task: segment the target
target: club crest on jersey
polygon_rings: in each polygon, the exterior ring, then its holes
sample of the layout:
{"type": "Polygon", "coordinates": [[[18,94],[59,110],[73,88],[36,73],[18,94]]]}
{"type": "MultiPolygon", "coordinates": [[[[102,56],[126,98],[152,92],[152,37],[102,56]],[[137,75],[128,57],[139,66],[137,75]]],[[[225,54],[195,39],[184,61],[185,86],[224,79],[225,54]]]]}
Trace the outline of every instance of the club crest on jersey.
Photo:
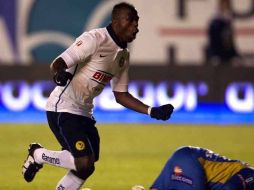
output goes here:
{"type": "Polygon", "coordinates": [[[85,149],[85,143],[82,141],[77,141],[75,145],[75,148],[80,151],[85,149]]]}
{"type": "Polygon", "coordinates": [[[177,166],[175,166],[172,174],[171,175],[171,180],[176,181],[182,182],[189,185],[193,185],[193,180],[191,178],[184,175],[183,174],[183,169],[181,167],[177,166]]]}

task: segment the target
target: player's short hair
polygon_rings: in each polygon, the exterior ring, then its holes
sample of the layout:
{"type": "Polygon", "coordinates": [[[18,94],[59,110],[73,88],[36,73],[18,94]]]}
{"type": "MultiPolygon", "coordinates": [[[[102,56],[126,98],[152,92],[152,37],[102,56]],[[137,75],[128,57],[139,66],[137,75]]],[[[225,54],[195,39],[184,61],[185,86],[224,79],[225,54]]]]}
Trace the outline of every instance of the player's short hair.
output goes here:
{"type": "Polygon", "coordinates": [[[131,17],[131,19],[136,20],[138,21],[139,17],[138,18],[138,13],[134,6],[131,4],[124,2],[122,2],[117,4],[113,7],[112,14],[112,20],[117,19],[122,11],[125,10],[127,10],[131,13],[129,14],[131,17]]]}

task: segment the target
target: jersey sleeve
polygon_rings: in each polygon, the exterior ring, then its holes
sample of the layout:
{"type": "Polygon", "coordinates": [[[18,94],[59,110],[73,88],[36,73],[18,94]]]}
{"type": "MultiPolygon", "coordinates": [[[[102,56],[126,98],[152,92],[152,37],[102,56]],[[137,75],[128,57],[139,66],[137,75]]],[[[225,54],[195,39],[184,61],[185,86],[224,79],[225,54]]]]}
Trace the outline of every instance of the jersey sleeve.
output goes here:
{"type": "Polygon", "coordinates": [[[127,59],[126,64],[122,71],[118,74],[112,78],[111,83],[112,90],[118,92],[127,92],[128,90],[129,77],[128,73],[129,69],[129,59],[127,59]]]}
{"type": "Polygon", "coordinates": [[[69,68],[83,61],[90,56],[95,53],[95,52],[97,48],[97,41],[96,36],[91,33],[87,32],[84,33],[76,39],[74,43],[59,56],[59,57],[63,58],[66,63],[68,68],[69,68]]]}

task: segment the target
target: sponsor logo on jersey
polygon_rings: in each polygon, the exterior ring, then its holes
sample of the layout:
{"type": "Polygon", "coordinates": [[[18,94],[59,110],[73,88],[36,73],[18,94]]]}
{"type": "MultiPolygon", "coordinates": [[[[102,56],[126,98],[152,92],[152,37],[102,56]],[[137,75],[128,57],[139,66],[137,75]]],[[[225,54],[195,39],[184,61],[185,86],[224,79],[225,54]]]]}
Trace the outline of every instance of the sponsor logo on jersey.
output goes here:
{"type": "Polygon", "coordinates": [[[175,176],[176,175],[181,175],[183,171],[182,170],[179,166],[175,166],[174,169],[175,176]]]}
{"type": "Polygon", "coordinates": [[[77,141],[75,145],[76,149],[80,151],[85,149],[85,143],[82,141],[77,141]]]}
{"type": "Polygon", "coordinates": [[[99,71],[96,71],[93,75],[92,77],[94,81],[95,80],[97,82],[106,84],[107,83],[111,80],[113,76],[112,74],[99,71]]]}
{"type": "Polygon", "coordinates": [[[193,180],[191,178],[184,175],[183,174],[183,169],[178,166],[175,166],[174,169],[173,174],[171,176],[171,180],[176,181],[182,182],[187,184],[189,185],[193,185],[193,180]]]}
{"type": "Polygon", "coordinates": [[[46,155],[46,154],[43,153],[42,155],[42,159],[45,161],[55,165],[60,165],[60,159],[58,158],[51,157],[46,155]]]}

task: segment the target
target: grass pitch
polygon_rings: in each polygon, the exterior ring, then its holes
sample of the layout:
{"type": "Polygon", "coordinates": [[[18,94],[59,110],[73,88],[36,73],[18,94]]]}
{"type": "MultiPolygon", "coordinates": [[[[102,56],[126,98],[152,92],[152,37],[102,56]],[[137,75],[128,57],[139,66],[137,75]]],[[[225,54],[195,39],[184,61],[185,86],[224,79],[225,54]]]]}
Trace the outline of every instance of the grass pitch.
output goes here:
{"type": "MultiPolygon", "coordinates": [[[[100,159],[96,164],[96,171],[87,181],[84,186],[96,190],[130,190],[133,185],[137,184],[141,184],[148,188],[159,173],[167,159],[178,146],[188,145],[199,146],[208,148],[233,159],[240,159],[254,165],[254,152],[253,148],[254,140],[253,136],[254,132],[254,127],[244,126],[203,126],[161,125],[149,124],[151,125],[124,125],[117,124],[113,125],[97,125],[101,139],[101,148],[100,159]]],[[[39,172],[33,182],[27,184],[23,179],[21,172],[21,167],[26,156],[28,144],[32,142],[39,142],[48,149],[59,150],[59,146],[46,124],[24,125],[2,125],[0,127],[0,190],[25,190],[46,190],[55,189],[56,184],[61,177],[66,173],[66,169],[57,168],[45,165],[43,169],[39,172]]]]}

